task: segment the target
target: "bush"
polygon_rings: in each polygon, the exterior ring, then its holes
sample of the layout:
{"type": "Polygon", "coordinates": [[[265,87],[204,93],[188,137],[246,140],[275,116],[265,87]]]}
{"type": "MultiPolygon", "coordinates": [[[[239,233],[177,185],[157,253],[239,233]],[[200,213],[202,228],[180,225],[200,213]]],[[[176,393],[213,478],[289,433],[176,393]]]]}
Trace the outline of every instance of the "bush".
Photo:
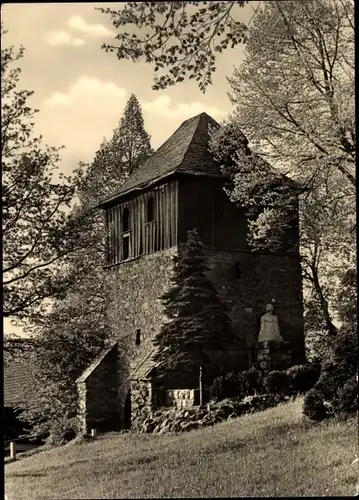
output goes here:
{"type": "Polygon", "coordinates": [[[258,393],[262,392],[263,386],[261,373],[253,367],[248,370],[239,373],[239,382],[240,392],[245,396],[249,396],[258,393]]]}
{"type": "Polygon", "coordinates": [[[332,360],[334,364],[342,365],[342,370],[346,369],[347,379],[355,375],[358,369],[358,341],[356,325],[344,325],[339,331],[333,343],[333,351],[332,360]]]}
{"type": "Polygon", "coordinates": [[[210,397],[212,400],[219,401],[223,399],[224,399],[224,378],[223,376],[219,376],[213,380],[211,385],[208,387],[210,397]]]}
{"type": "Polygon", "coordinates": [[[262,389],[261,376],[260,372],[253,368],[240,372],[230,372],[223,376],[216,377],[212,382],[212,383],[209,387],[209,393],[212,400],[219,401],[226,398],[240,398],[260,392],[262,389]]]}
{"type": "Polygon", "coordinates": [[[326,401],[334,401],[338,396],[340,390],[348,379],[347,367],[344,364],[338,365],[331,363],[323,366],[322,372],[317,383],[315,384],[315,388],[320,391],[326,401]]]}
{"type": "Polygon", "coordinates": [[[272,371],[265,377],[264,382],[264,387],[266,391],[272,394],[286,394],[289,389],[289,377],[286,372],[282,371],[272,371]]]}
{"type": "Polygon", "coordinates": [[[297,365],[292,367],[287,370],[287,372],[289,379],[289,383],[290,389],[292,393],[297,393],[304,394],[309,390],[314,387],[318,380],[320,375],[320,364],[308,364],[306,365],[297,365]]]}
{"type": "Polygon", "coordinates": [[[326,418],[327,412],[324,402],[323,396],[320,391],[315,388],[309,390],[304,399],[303,412],[310,420],[316,421],[320,421],[326,418]]]}
{"type": "Polygon", "coordinates": [[[345,416],[358,411],[358,386],[357,375],[348,380],[340,390],[337,398],[335,402],[335,413],[345,416]]]}

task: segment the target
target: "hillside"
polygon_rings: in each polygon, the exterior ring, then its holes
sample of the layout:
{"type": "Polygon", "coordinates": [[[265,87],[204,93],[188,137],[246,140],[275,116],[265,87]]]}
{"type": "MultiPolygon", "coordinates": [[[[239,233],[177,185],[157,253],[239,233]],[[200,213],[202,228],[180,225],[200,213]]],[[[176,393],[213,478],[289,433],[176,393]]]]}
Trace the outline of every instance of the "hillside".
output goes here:
{"type": "Polygon", "coordinates": [[[301,399],[266,411],[234,419],[211,427],[186,433],[161,435],[110,434],[97,438],[94,442],[70,443],[63,447],[42,452],[5,465],[5,487],[8,499],[13,500],[46,498],[51,499],[108,498],[258,496],[317,496],[354,495],[358,472],[357,465],[351,465],[358,453],[358,424],[355,418],[345,422],[313,425],[302,420],[301,399]]]}

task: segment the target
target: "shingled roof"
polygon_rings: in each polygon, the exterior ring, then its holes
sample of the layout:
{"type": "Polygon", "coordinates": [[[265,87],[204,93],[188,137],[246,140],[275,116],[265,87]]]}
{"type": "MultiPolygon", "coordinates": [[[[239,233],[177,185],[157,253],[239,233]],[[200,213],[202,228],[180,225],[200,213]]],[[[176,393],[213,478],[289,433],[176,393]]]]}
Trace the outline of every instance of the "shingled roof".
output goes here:
{"type": "Polygon", "coordinates": [[[4,355],[4,407],[16,407],[32,399],[36,391],[36,380],[31,369],[31,362],[30,358],[31,354],[31,347],[18,352],[13,356],[5,352],[4,355]]]}
{"type": "Polygon", "coordinates": [[[100,206],[104,206],[108,203],[136,189],[142,189],[163,178],[174,173],[183,173],[195,175],[222,175],[218,164],[216,164],[208,149],[210,127],[216,128],[220,126],[215,120],[205,113],[202,113],[185,121],[172,135],[121,187],[116,193],[102,202],[100,206]]]}

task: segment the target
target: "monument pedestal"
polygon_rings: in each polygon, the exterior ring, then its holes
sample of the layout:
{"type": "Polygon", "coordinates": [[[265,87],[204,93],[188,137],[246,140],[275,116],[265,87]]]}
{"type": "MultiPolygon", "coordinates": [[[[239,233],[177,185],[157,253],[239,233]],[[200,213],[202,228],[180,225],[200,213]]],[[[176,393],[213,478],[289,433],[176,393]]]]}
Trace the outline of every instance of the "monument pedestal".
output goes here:
{"type": "Polygon", "coordinates": [[[291,361],[290,342],[265,341],[253,343],[253,353],[252,364],[256,369],[260,371],[265,375],[269,372],[275,370],[285,370],[291,366],[291,361]]]}

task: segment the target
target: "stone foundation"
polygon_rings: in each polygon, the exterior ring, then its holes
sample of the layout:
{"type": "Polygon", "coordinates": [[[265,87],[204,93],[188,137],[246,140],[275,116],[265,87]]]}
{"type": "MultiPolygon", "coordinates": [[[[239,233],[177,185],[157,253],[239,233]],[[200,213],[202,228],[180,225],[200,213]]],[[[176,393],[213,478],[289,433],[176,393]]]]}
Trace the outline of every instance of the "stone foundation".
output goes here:
{"type": "Polygon", "coordinates": [[[265,375],[271,371],[276,370],[285,370],[290,367],[292,363],[290,347],[290,342],[283,342],[265,341],[263,342],[256,342],[253,347],[253,358],[252,362],[253,366],[265,375]]]}
{"type": "Polygon", "coordinates": [[[148,380],[131,380],[131,429],[135,430],[139,430],[146,418],[151,417],[153,412],[153,399],[152,382],[148,380]]]}

